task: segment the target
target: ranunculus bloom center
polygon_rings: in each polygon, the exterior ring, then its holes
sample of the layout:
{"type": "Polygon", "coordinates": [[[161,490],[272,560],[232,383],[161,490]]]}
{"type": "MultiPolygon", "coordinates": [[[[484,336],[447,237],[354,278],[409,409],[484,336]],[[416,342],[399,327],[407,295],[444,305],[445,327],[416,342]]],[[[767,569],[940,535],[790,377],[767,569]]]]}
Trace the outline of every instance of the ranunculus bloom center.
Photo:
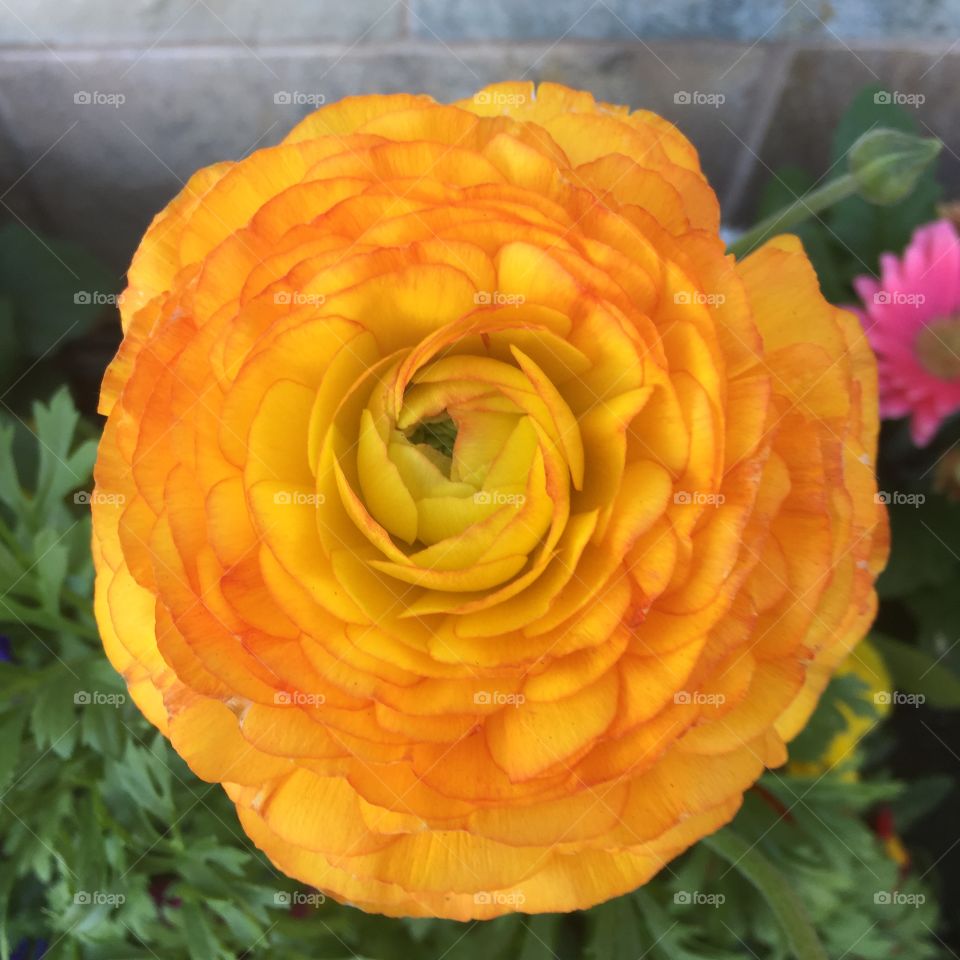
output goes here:
{"type": "MultiPolygon", "coordinates": [[[[457,425],[445,411],[437,418],[427,418],[417,424],[413,429],[406,431],[406,437],[412,443],[419,446],[424,445],[441,455],[441,461],[448,476],[457,433],[457,425]]],[[[430,455],[428,450],[423,453],[430,455]]],[[[436,462],[437,458],[431,457],[436,462]]]]}
{"type": "Polygon", "coordinates": [[[559,519],[554,494],[569,483],[570,469],[562,447],[579,445],[578,429],[559,396],[552,411],[534,389],[538,368],[528,359],[528,371],[498,358],[455,356],[438,357],[419,366],[409,356],[386,371],[378,381],[360,390],[370,390],[362,412],[357,450],[357,494],[370,515],[393,539],[393,547],[379,540],[393,564],[400,563],[407,581],[437,580],[436,571],[464,571],[463,578],[439,578],[449,590],[487,589],[513,578],[533,562],[546,535],[559,519]],[[565,442],[559,438],[554,414],[571,428],[565,442]]]}
{"type": "Polygon", "coordinates": [[[952,381],[960,378],[960,314],[932,321],[921,330],[915,341],[915,348],[918,359],[924,368],[933,375],[943,380],[952,381]]]}

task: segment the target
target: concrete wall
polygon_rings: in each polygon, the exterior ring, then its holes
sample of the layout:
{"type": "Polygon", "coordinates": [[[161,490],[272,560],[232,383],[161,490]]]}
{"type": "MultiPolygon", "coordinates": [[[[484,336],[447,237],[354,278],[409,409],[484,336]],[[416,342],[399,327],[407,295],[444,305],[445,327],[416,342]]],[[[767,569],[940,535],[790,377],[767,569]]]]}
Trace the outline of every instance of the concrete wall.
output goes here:
{"type": "Polygon", "coordinates": [[[354,92],[425,91],[444,101],[467,95],[482,84],[506,78],[553,80],[589,89],[601,98],[657,110],[676,122],[697,145],[731,223],[748,218],[757,185],[779,164],[796,161],[819,173],[827,170],[829,134],[846,104],[863,85],[876,84],[911,103],[921,127],[944,139],[943,177],[960,196],[960,0],[929,0],[915,3],[857,0],[683,0],[655,3],[632,0],[529,0],[286,0],[227,2],[223,0],[4,0],[0,5],[0,216],[19,217],[35,228],[84,241],[121,271],[150,217],[197,167],[276,142],[319,97],[329,102],[354,92]]]}

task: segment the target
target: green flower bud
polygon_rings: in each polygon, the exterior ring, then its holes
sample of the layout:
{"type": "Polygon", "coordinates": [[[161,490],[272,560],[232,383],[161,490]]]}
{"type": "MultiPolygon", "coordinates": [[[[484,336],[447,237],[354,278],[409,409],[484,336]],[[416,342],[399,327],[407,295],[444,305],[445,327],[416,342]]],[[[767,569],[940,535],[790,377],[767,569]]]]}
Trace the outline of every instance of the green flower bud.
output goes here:
{"type": "Polygon", "coordinates": [[[943,147],[938,139],[920,137],[893,129],[877,128],[863,134],[852,146],[849,153],[850,172],[857,184],[857,192],[865,199],[875,204],[889,205],[899,202],[913,191],[925,169],[932,163],[943,147]]]}

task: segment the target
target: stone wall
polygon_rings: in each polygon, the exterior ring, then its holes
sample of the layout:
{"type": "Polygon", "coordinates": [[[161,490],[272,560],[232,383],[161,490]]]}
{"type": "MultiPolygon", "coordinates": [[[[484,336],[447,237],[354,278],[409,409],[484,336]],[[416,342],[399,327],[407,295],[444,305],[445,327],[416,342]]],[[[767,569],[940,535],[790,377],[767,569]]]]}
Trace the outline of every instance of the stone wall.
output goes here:
{"type": "Polygon", "coordinates": [[[17,217],[35,228],[81,240],[121,270],[148,221],[196,167],[276,142],[316,102],[330,102],[350,93],[424,91],[444,101],[467,95],[483,84],[502,79],[552,80],[589,89],[601,98],[657,110],[678,124],[697,146],[731,224],[749,219],[759,183],[787,161],[827,172],[830,133],[845,105],[864,85],[873,84],[914,109],[921,128],[944,139],[943,178],[954,195],[960,195],[960,0],[928,0],[922,3],[856,0],[678,0],[656,3],[631,0],[486,0],[259,0],[98,0],[2,0],[0,12],[0,216],[17,217]]]}

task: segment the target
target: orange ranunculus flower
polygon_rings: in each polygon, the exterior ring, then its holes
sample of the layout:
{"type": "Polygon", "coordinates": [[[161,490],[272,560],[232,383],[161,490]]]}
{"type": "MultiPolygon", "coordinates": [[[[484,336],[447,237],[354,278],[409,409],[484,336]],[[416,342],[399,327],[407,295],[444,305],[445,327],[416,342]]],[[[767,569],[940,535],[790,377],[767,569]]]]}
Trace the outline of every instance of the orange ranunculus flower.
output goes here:
{"type": "Polygon", "coordinates": [[[641,885],[679,852],[728,821],[763,768],[781,764],[834,668],[862,636],[875,609],[873,582],[885,558],[886,530],[872,472],[877,426],[875,366],[856,318],[826,303],[798,240],[782,236],[737,264],[718,238],[718,206],[691,145],[670,123],[556,85],[498,84],[453,107],[407,95],[350,98],[310,115],[278,146],[200,171],[151,225],[131,266],[123,307],[125,339],[103,382],[102,410],[108,417],[97,465],[95,506],[96,608],[106,650],[140,707],[202,779],[223,784],[251,838],[283,872],[370,911],[465,918],[582,908],[641,885]]]}

